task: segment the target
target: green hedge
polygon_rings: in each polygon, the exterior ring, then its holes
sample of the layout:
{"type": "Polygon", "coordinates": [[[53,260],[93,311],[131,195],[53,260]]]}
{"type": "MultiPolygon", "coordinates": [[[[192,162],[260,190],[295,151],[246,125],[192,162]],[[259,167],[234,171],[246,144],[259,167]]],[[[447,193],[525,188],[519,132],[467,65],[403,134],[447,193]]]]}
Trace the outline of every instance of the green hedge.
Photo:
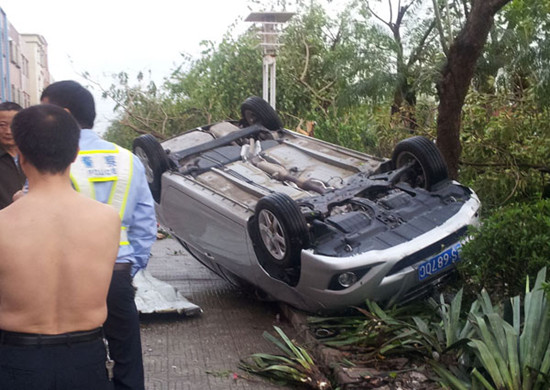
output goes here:
{"type": "Polygon", "coordinates": [[[473,289],[478,290],[484,287],[494,296],[502,297],[515,295],[524,291],[525,280],[528,275],[533,279],[541,268],[550,265],[550,199],[543,199],[533,203],[511,204],[498,209],[490,216],[483,220],[481,227],[470,230],[472,240],[465,244],[462,251],[463,262],[459,265],[459,270],[463,277],[473,289]]]}

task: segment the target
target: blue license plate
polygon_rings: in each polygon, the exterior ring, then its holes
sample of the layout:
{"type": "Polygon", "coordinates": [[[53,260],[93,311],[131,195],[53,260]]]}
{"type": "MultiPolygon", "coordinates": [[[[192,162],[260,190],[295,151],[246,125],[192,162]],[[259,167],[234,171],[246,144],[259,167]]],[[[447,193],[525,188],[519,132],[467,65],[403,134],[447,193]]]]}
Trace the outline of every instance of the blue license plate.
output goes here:
{"type": "Polygon", "coordinates": [[[433,257],[419,265],[418,270],[418,276],[419,280],[423,280],[433,275],[438,273],[447,268],[456,262],[460,261],[459,252],[461,245],[459,242],[451,247],[437,255],[433,257]]]}

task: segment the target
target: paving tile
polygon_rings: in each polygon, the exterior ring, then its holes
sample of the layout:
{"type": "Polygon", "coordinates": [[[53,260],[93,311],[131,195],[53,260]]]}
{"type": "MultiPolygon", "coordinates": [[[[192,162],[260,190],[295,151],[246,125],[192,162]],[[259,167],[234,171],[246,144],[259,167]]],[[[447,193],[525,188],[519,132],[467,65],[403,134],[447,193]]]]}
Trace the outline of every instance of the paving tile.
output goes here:
{"type": "Polygon", "coordinates": [[[292,338],[294,330],[291,324],[280,321],[282,314],[278,304],[261,302],[233,287],[203,266],[184,251],[175,240],[166,239],[155,242],[148,268],[149,272],[158,279],[169,283],[180,291],[192,302],[200,306],[204,311],[202,315],[194,317],[187,317],[173,313],[141,315],[141,332],[147,390],[273,390],[291,388],[279,386],[255,377],[248,379],[234,378],[233,373],[247,377],[245,373],[237,369],[239,361],[253,353],[278,353],[277,349],[262,337],[264,331],[273,331],[273,325],[281,326],[292,338]]]}

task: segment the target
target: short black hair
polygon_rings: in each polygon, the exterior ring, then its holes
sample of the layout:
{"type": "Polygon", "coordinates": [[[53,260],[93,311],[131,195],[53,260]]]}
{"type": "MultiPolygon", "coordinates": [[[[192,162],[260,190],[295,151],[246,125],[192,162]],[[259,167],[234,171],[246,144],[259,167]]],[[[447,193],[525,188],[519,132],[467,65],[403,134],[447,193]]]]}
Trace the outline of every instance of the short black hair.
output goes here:
{"type": "Polygon", "coordinates": [[[65,171],[77,156],[80,133],[80,127],[74,118],[64,109],[58,106],[47,104],[28,107],[17,113],[14,117],[12,123],[12,133],[15,141],[22,155],[41,173],[59,174],[65,171]]]}
{"type": "Polygon", "coordinates": [[[82,128],[87,129],[93,128],[95,117],[96,117],[95,104],[93,96],[89,91],[77,82],[70,80],[65,80],[51,84],[44,89],[41,95],[41,100],[47,98],[49,103],[68,109],[82,128]]]}
{"type": "Polygon", "coordinates": [[[7,101],[5,102],[0,103],[0,111],[16,111],[18,112],[22,110],[23,108],[18,104],[14,102],[7,101]]]}

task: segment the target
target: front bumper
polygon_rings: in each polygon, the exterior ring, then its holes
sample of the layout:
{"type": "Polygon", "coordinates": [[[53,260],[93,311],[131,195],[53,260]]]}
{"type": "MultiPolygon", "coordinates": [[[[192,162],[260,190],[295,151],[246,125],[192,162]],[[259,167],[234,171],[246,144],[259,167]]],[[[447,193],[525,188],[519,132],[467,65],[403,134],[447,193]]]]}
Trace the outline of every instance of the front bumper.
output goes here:
{"type": "Polygon", "coordinates": [[[466,232],[467,225],[477,225],[480,202],[474,194],[461,208],[459,212],[440,226],[405,243],[382,250],[375,250],[353,256],[336,258],[318,255],[309,250],[303,250],[301,258],[301,277],[295,289],[301,297],[302,309],[315,312],[340,310],[352,306],[362,304],[368,299],[380,302],[399,302],[399,299],[408,295],[414,295],[414,291],[435,283],[448,272],[448,268],[421,281],[418,277],[418,266],[426,260],[464,239],[458,236],[466,232]],[[337,290],[329,288],[331,281],[340,274],[349,271],[363,274],[351,287],[337,290]]]}

